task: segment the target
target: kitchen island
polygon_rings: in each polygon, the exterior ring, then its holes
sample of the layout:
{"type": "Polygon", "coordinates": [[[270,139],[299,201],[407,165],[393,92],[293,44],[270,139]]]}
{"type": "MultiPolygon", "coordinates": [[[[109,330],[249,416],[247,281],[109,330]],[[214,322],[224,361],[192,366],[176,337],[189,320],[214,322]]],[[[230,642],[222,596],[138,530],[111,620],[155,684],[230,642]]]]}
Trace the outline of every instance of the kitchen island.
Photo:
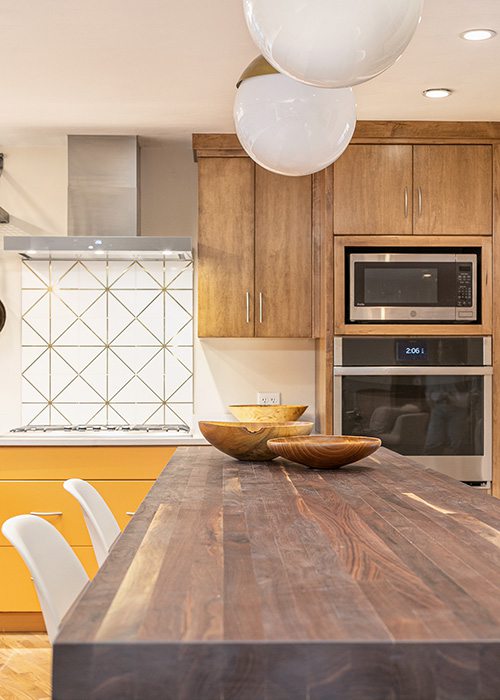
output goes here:
{"type": "Polygon", "coordinates": [[[54,700],[162,699],[175,700],[433,700],[498,700],[500,692],[500,502],[384,449],[356,464],[337,471],[309,470],[281,459],[270,463],[239,463],[209,447],[181,447],[164,470],[97,575],[66,618],[54,646],[54,700]]]}

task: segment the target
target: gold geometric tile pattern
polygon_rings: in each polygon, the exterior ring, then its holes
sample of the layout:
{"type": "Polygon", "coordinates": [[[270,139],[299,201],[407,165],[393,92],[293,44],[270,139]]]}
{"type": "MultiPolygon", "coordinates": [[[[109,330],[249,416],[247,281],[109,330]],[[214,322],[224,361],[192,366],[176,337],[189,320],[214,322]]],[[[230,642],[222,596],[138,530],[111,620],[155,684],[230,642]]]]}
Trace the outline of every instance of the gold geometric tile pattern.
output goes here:
{"type": "Polygon", "coordinates": [[[193,410],[193,263],[185,261],[97,261],[24,261],[22,275],[22,309],[23,423],[49,425],[103,423],[111,424],[164,423],[181,423],[191,426],[193,410]]]}

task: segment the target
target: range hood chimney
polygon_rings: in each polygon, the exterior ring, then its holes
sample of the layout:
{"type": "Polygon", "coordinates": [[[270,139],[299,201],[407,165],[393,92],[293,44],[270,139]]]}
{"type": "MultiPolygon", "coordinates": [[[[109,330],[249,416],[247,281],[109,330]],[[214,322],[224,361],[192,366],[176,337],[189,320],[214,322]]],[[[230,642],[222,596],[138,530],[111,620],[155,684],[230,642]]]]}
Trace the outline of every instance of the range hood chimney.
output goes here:
{"type": "Polygon", "coordinates": [[[140,236],[139,144],[137,136],[97,136],[69,135],[68,140],[68,236],[4,237],[4,249],[19,252],[26,258],[41,259],[95,259],[96,254],[109,259],[192,259],[192,242],[190,237],[174,237],[140,236]]]}
{"type": "Polygon", "coordinates": [[[68,236],[100,237],[117,236],[140,236],[139,221],[139,151],[138,138],[134,136],[89,136],[69,135],[68,140],[68,236]]]}

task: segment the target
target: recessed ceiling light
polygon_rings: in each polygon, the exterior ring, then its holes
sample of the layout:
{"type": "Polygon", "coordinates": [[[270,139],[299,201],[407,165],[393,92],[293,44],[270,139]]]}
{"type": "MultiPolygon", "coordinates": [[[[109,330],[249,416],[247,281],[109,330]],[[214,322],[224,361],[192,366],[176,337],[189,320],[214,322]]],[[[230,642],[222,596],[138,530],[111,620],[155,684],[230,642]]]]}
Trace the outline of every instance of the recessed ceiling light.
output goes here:
{"type": "Polygon", "coordinates": [[[468,41],[483,41],[491,39],[496,36],[496,31],[489,29],[472,29],[464,32],[460,34],[460,37],[468,41]]]}
{"type": "Polygon", "coordinates": [[[454,92],[450,89],[444,88],[433,88],[431,89],[427,89],[423,91],[423,95],[428,98],[435,99],[439,99],[448,97],[454,92]]]}

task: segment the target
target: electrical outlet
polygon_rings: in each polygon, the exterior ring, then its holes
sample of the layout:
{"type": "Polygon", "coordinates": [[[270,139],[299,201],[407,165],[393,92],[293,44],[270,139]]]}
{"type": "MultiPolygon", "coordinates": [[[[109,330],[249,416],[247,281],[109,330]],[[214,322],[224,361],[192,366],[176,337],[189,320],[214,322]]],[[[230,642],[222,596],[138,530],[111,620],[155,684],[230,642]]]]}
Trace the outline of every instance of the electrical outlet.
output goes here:
{"type": "Polygon", "coordinates": [[[258,392],[257,397],[257,403],[260,405],[280,405],[280,392],[258,392]]]}

